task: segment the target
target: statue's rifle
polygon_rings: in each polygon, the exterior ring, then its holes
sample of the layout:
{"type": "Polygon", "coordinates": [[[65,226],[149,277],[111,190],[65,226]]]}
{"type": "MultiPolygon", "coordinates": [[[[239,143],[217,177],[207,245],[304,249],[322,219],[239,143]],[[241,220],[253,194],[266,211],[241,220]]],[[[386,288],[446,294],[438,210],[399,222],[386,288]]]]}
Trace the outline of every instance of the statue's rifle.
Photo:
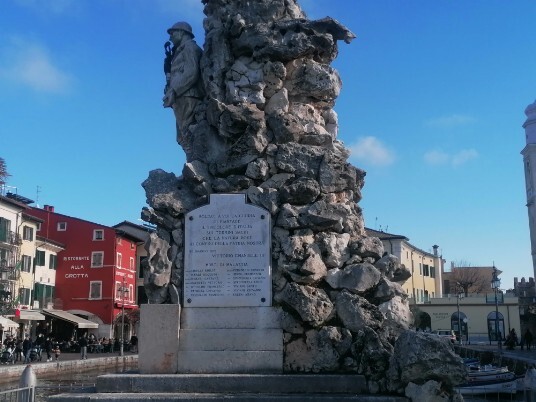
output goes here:
{"type": "Polygon", "coordinates": [[[164,94],[166,94],[170,84],[171,68],[172,61],[173,57],[173,49],[170,41],[166,41],[164,45],[165,53],[164,66],[164,70],[166,79],[166,83],[164,91],[164,94]]]}

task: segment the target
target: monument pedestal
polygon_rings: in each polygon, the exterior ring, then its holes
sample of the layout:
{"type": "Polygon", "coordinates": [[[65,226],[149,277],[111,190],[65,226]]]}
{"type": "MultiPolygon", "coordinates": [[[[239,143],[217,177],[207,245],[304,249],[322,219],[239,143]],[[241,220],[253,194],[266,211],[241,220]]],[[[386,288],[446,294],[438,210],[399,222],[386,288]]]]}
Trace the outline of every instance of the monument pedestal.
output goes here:
{"type": "Polygon", "coordinates": [[[205,308],[183,308],[181,318],[178,354],[178,373],[191,374],[217,373],[221,374],[262,373],[282,373],[283,365],[283,343],[282,332],[280,328],[279,309],[271,307],[239,307],[217,308],[209,307],[205,308]]]}
{"type": "Polygon", "coordinates": [[[169,305],[161,304],[155,305],[143,304],[141,308],[139,339],[139,374],[200,374],[283,373],[283,339],[280,324],[280,309],[272,307],[182,308],[178,305],[169,305]]]}
{"type": "Polygon", "coordinates": [[[139,372],[142,374],[173,374],[177,372],[177,359],[179,344],[179,336],[181,309],[180,305],[170,304],[142,304],[140,308],[140,324],[138,336],[139,342],[138,351],[139,349],[139,372]]]}

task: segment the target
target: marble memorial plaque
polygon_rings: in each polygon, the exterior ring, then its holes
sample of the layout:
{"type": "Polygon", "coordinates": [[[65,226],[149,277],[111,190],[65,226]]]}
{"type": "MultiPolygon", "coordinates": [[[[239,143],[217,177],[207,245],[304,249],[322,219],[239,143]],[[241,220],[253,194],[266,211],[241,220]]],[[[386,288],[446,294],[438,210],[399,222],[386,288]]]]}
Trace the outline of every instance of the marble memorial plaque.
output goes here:
{"type": "Polygon", "coordinates": [[[184,307],[227,307],[250,306],[271,306],[271,273],[270,256],[271,234],[270,214],[264,209],[246,203],[246,196],[242,194],[211,194],[209,204],[196,209],[187,214],[185,218],[185,257],[184,280],[184,307]]]}

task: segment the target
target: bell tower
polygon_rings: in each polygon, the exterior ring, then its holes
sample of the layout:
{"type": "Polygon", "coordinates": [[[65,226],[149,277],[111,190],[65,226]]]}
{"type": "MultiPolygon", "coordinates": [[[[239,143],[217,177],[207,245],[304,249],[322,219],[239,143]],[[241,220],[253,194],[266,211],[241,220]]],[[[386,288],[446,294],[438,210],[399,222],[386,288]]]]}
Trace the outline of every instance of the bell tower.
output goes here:
{"type": "Polygon", "coordinates": [[[531,250],[533,265],[534,277],[536,277],[536,101],[525,108],[525,113],[527,118],[523,125],[525,132],[526,145],[522,151],[525,177],[526,194],[528,213],[531,244],[531,250]]]}

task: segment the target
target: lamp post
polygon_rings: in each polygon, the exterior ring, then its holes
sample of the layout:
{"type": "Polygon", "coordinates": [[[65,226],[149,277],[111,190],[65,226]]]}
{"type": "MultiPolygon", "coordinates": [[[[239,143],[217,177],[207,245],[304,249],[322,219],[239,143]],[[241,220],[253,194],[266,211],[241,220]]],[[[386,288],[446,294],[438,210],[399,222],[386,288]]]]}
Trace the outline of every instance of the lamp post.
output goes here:
{"type": "Polygon", "coordinates": [[[495,293],[495,305],[496,309],[495,322],[495,332],[496,338],[498,342],[498,349],[501,350],[502,348],[502,343],[499,334],[500,334],[499,329],[498,303],[498,293],[500,289],[500,280],[497,275],[497,271],[498,271],[494,265],[493,267],[493,273],[491,282],[491,286],[495,293]]]}
{"type": "Polygon", "coordinates": [[[125,283],[125,277],[123,277],[122,286],[120,287],[122,304],[121,326],[121,333],[120,346],[119,355],[122,356],[124,355],[124,311],[125,297],[125,293],[128,293],[128,288],[126,288],[125,283]]]}
{"type": "Polygon", "coordinates": [[[458,291],[457,298],[457,313],[458,325],[459,343],[461,346],[462,342],[462,330],[461,326],[460,309],[460,298],[461,300],[464,296],[464,294],[462,291],[458,291]]]}

